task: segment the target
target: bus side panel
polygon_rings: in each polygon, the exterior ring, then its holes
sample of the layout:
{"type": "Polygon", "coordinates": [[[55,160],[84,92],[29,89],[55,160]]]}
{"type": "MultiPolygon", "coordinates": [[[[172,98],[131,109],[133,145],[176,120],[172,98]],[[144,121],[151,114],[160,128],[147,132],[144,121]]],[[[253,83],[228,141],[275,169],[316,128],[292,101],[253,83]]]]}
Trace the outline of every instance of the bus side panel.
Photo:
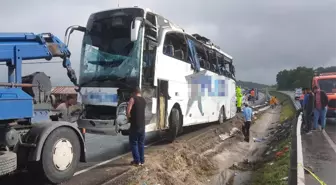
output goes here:
{"type": "MultiPolygon", "coordinates": [[[[230,93],[230,88],[229,84],[232,80],[224,76],[218,75],[214,73],[210,72],[209,72],[213,79],[214,80],[225,80],[225,86],[223,87],[219,86],[219,87],[216,92],[216,93],[218,96],[214,96],[210,97],[208,95],[208,100],[209,108],[213,112],[210,112],[215,114],[209,114],[209,122],[218,121],[219,114],[222,106],[226,107],[225,108],[227,117],[229,117],[228,112],[230,112],[230,98],[229,98],[231,95],[227,93],[230,93]],[[223,90],[225,90],[225,96],[219,96],[218,94],[223,90]]],[[[212,88],[214,88],[214,84],[211,85],[213,85],[212,88]]]]}
{"type": "MultiPolygon", "coordinates": [[[[159,53],[158,55],[158,59],[156,71],[156,75],[158,79],[167,80],[169,83],[168,92],[171,99],[168,104],[168,115],[172,107],[177,101],[180,105],[182,113],[184,116],[184,125],[189,125],[195,123],[203,123],[208,121],[207,115],[203,116],[201,112],[202,106],[199,105],[199,99],[197,99],[197,96],[191,97],[191,91],[197,91],[197,90],[191,88],[191,79],[188,77],[193,75],[194,73],[191,68],[190,64],[159,53]]],[[[194,92],[192,93],[198,93],[194,92]]]]}
{"type": "Polygon", "coordinates": [[[230,96],[229,95],[230,99],[229,97],[230,103],[230,117],[227,118],[232,118],[236,116],[237,109],[236,104],[236,82],[234,80],[230,79],[229,82],[229,88],[228,88],[230,92],[229,94],[230,96]]]}

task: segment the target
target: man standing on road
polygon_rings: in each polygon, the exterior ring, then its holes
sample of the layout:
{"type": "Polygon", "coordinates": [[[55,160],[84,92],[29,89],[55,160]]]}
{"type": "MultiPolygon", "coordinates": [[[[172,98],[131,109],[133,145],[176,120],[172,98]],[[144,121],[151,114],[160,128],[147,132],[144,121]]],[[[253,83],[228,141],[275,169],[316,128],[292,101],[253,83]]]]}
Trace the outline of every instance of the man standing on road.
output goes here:
{"type": "Polygon", "coordinates": [[[244,123],[242,127],[242,131],[244,135],[245,139],[243,139],[247,142],[249,142],[250,128],[252,120],[253,114],[252,108],[249,107],[247,103],[245,103],[244,106],[245,106],[243,110],[244,123]]]}
{"type": "Polygon", "coordinates": [[[314,115],[314,126],[313,130],[316,130],[318,126],[318,122],[319,118],[321,122],[321,129],[323,130],[325,129],[326,121],[327,106],[328,104],[328,98],[326,94],[323,90],[321,90],[316,86],[312,89],[314,90],[315,98],[314,115]]]}
{"type": "Polygon", "coordinates": [[[305,94],[302,105],[303,105],[303,114],[305,126],[306,127],[305,129],[307,133],[307,134],[311,134],[312,120],[312,116],[314,108],[314,96],[310,88],[306,88],[305,90],[305,94]]]}
{"type": "Polygon", "coordinates": [[[127,116],[130,121],[131,124],[129,132],[129,140],[130,142],[133,159],[131,163],[132,165],[141,166],[144,164],[144,152],[145,130],[145,113],[146,103],[145,99],[141,96],[141,92],[139,88],[138,87],[134,89],[133,94],[128,103],[127,112],[127,116]]]}

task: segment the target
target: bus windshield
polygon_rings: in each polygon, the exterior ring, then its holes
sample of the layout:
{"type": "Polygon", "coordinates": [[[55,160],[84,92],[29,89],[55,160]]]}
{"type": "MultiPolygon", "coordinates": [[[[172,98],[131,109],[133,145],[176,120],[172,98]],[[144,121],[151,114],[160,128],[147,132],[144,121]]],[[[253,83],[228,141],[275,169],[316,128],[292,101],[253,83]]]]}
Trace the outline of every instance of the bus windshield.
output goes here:
{"type": "Polygon", "coordinates": [[[91,16],[87,25],[87,31],[84,36],[83,41],[82,48],[79,83],[83,87],[126,87],[135,86],[139,84],[140,64],[140,58],[142,38],[142,29],[139,30],[138,40],[133,43],[130,39],[131,24],[135,17],[144,17],[143,9],[129,8],[131,9],[120,9],[103,12],[91,16]]]}
{"type": "Polygon", "coordinates": [[[318,82],[320,89],[326,92],[327,93],[336,93],[336,78],[332,78],[328,79],[319,79],[318,82]]]}

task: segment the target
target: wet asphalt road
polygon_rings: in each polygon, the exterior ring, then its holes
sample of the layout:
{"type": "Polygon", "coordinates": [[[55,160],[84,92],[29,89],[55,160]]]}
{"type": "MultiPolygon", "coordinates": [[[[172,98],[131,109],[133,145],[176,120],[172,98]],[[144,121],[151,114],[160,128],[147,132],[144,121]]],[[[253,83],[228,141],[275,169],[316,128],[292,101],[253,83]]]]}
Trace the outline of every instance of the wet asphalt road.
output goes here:
{"type": "MultiPolygon", "coordinates": [[[[314,132],[310,135],[302,135],[303,153],[303,157],[305,166],[311,168],[313,173],[319,177],[324,182],[329,185],[336,185],[336,122],[333,120],[328,120],[326,126],[325,133],[318,130],[314,132]],[[330,139],[328,142],[328,137],[330,139]]],[[[307,173],[305,175],[306,185],[319,185],[318,180],[314,178],[311,174],[307,173]]]]}
{"type": "MultiPolygon", "coordinates": [[[[303,158],[304,166],[308,168],[313,170],[312,171],[318,178],[324,182],[329,185],[336,185],[336,120],[328,120],[326,124],[325,133],[321,131],[315,131],[311,134],[308,135],[304,134],[302,136],[302,146],[303,158]],[[330,139],[328,142],[328,137],[330,139]]],[[[310,174],[310,173],[306,171],[305,176],[305,185],[320,185],[319,181],[310,174]]],[[[294,93],[290,92],[285,92],[293,98],[294,93]]],[[[300,103],[296,100],[296,106],[299,107],[300,103]]]]}
{"type": "MultiPolygon", "coordinates": [[[[86,147],[87,163],[80,163],[77,171],[84,170],[97,164],[115,157],[119,156],[128,152],[129,151],[128,140],[128,136],[121,136],[123,135],[114,136],[91,134],[86,133],[86,147]]],[[[39,180],[33,177],[31,177],[29,173],[17,173],[17,174],[4,177],[5,178],[0,178],[0,184],[9,185],[23,184],[40,185],[40,184],[44,185],[44,182],[39,182],[39,180]]],[[[152,132],[146,135],[146,143],[151,143],[155,141],[160,140],[159,133],[152,132]]],[[[80,184],[83,179],[83,174],[79,174],[80,177],[76,176],[71,180],[74,185],[80,184]],[[73,179],[79,179],[77,180],[73,179]]],[[[265,98],[264,94],[260,93],[259,100],[255,102],[255,106],[261,104],[265,102],[264,98],[265,98]]],[[[195,129],[189,129],[193,131],[203,129],[208,124],[203,124],[201,125],[195,126],[195,129]]],[[[100,174],[92,170],[95,178],[99,179],[100,174]]],[[[106,165],[110,165],[112,162],[106,165]]],[[[107,174],[101,174],[102,176],[107,174]]],[[[71,183],[66,183],[69,184],[73,185],[71,183]]],[[[91,173],[91,169],[90,172],[85,173],[91,173]]]]}

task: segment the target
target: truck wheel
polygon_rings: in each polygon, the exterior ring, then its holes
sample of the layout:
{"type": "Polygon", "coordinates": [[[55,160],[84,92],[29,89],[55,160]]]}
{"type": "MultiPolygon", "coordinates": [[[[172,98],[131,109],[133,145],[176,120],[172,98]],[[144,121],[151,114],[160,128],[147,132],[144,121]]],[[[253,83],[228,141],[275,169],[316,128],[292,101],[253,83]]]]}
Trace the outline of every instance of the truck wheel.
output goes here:
{"type": "Polygon", "coordinates": [[[219,113],[219,119],[218,120],[219,124],[223,124],[227,118],[226,117],[225,110],[224,106],[222,106],[219,113]]]}
{"type": "Polygon", "coordinates": [[[44,176],[49,182],[54,183],[60,183],[67,180],[71,178],[75,172],[76,169],[79,162],[80,156],[80,143],[77,134],[73,130],[69,128],[63,127],[64,128],[59,128],[55,130],[50,134],[45,142],[42,152],[40,164],[40,167],[42,171],[44,176]]]}
{"type": "Polygon", "coordinates": [[[0,151],[0,176],[8,174],[16,170],[17,168],[17,157],[16,153],[12,152],[4,151],[0,151]]]}
{"type": "Polygon", "coordinates": [[[179,110],[176,108],[172,108],[169,119],[169,128],[168,133],[169,131],[168,141],[173,142],[176,138],[179,132],[179,129],[181,122],[179,110]]]}

